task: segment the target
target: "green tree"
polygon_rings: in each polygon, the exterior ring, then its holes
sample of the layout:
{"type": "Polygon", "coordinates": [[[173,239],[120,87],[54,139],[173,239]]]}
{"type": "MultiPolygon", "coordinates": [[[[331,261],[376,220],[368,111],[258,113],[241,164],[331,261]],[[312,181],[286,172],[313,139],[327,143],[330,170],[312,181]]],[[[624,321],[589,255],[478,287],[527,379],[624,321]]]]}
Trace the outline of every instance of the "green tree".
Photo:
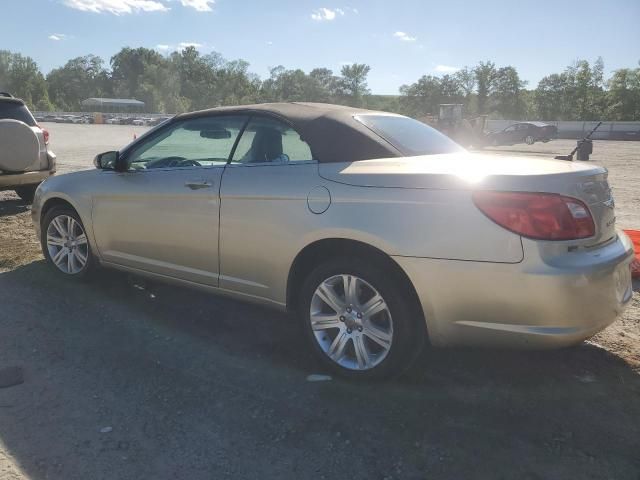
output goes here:
{"type": "Polygon", "coordinates": [[[169,75],[175,76],[166,88],[173,91],[174,105],[182,105],[195,110],[208,108],[216,104],[216,95],[215,88],[216,84],[215,71],[209,61],[199,53],[195,47],[191,46],[180,51],[172,53],[168,67],[169,75]]]}
{"type": "Polygon", "coordinates": [[[4,50],[0,50],[0,91],[6,91],[24,100],[31,109],[42,110],[52,110],[52,106],[48,94],[46,81],[39,69],[36,63],[32,58],[4,50]]]}
{"type": "Polygon", "coordinates": [[[355,63],[351,65],[344,65],[341,70],[340,87],[342,95],[345,96],[348,103],[354,106],[358,106],[362,105],[364,96],[370,93],[367,84],[367,77],[370,71],[370,65],[355,63]]]}
{"type": "Polygon", "coordinates": [[[538,118],[546,120],[559,120],[564,116],[565,110],[565,99],[567,87],[566,82],[566,76],[563,74],[552,74],[542,78],[539,83],[534,93],[534,102],[538,118]]]}
{"type": "Polygon", "coordinates": [[[416,83],[409,85],[404,85],[400,87],[400,92],[402,96],[400,102],[403,112],[416,117],[422,117],[430,115],[437,115],[439,112],[439,105],[445,103],[465,103],[465,92],[461,85],[459,78],[455,75],[444,75],[441,77],[426,75],[419,79],[416,83]]]}
{"type": "Polygon", "coordinates": [[[481,62],[473,69],[476,77],[477,91],[477,105],[479,114],[486,114],[488,109],[487,106],[489,97],[493,91],[496,75],[497,74],[495,64],[489,61],[481,62]]]}
{"type": "Polygon", "coordinates": [[[248,104],[260,101],[260,94],[261,82],[258,76],[249,72],[249,63],[241,59],[230,61],[225,61],[221,68],[216,71],[216,82],[218,105],[248,104]]]}
{"type": "Polygon", "coordinates": [[[640,68],[633,69],[627,68],[615,70],[612,77],[608,83],[608,92],[606,93],[607,117],[612,120],[629,121],[640,119],[640,68]]]}
{"type": "Polygon", "coordinates": [[[607,99],[604,88],[605,84],[604,77],[604,62],[598,57],[592,68],[587,60],[580,60],[569,66],[561,74],[552,74],[543,78],[539,83],[535,93],[535,104],[539,117],[551,120],[594,120],[602,118],[607,110],[605,103],[607,99]]]}
{"type": "Polygon", "coordinates": [[[471,108],[472,100],[476,86],[477,82],[476,75],[473,69],[466,66],[461,69],[457,71],[454,75],[458,83],[460,89],[463,93],[466,101],[464,101],[467,112],[471,112],[471,108]]]}
{"type": "Polygon", "coordinates": [[[408,85],[402,85],[400,88],[401,99],[400,104],[404,112],[415,117],[422,117],[426,115],[437,115],[439,106],[441,102],[441,86],[439,77],[429,75],[424,75],[415,83],[408,85]]]}
{"type": "Polygon", "coordinates": [[[161,111],[165,110],[164,99],[165,89],[162,84],[170,77],[171,69],[169,60],[154,50],[141,47],[136,49],[125,47],[111,58],[112,75],[111,73],[112,88],[115,95],[124,98],[134,98],[144,101],[148,110],[153,111],[161,111]]]}
{"type": "Polygon", "coordinates": [[[69,60],[64,66],[53,70],[47,75],[48,95],[57,108],[69,111],[81,111],[81,102],[87,98],[108,96],[110,84],[107,72],[103,66],[104,62],[101,58],[93,55],[89,55],[69,60]]]}
{"type": "Polygon", "coordinates": [[[339,83],[339,78],[334,75],[332,70],[325,68],[314,68],[309,74],[312,83],[313,95],[312,101],[325,102],[330,102],[337,96],[339,83]]]}
{"type": "Polygon", "coordinates": [[[570,73],[569,77],[572,81],[572,90],[575,110],[571,116],[576,120],[594,120],[600,116],[598,96],[600,87],[597,83],[598,79],[588,61],[584,60],[580,60],[574,66],[570,67],[570,73]]]}
{"type": "Polygon", "coordinates": [[[503,118],[512,119],[522,119],[526,112],[526,105],[524,101],[523,92],[526,82],[521,80],[515,68],[510,66],[497,69],[493,78],[493,82],[492,109],[500,114],[503,118]]]}

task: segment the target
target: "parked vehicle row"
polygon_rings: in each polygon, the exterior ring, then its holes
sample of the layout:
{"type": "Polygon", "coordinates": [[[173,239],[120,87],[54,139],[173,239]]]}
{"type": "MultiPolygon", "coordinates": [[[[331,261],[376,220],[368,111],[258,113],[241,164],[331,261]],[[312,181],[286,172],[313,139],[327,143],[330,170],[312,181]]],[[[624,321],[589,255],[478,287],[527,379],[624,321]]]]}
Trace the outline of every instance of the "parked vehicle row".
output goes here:
{"type": "Polygon", "coordinates": [[[147,126],[154,126],[159,124],[167,120],[172,117],[153,117],[155,118],[147,117],[119,117],[108,117],[105,123],[110,124],[126,125],[147,126]]]}
{"type": "Polygon", "coordinates": [[[323,104],[292,103],[219,108],[177,116],[151,130],[120,151],[106,152],[95,157],[96,169],[52,177],[38,188],[31,212],[48,264],[63,277],[84,278],[100,265],[287,310],[304,326],[302,339],[328,369],[349,377],[378,378],[396,374],[409,365],[425,345],[497,345],[519,348],[558,347],[581,342],[613,322],[631,300],[632,242],[615,228],[614,204],[605,169],[589,164],[545,159],[471,154],[429,126],[401,115],[323,104]]]}
{"type": "MultiPolygon", "coordinates": [[[[155,126],[170,118],[169,116],[157,117],[144,117],[120,116],[113,114],[102,114],[104,124],[128,125],[145,126],[155,126]]],[[[70,114],[52,115],[38,115],[35,117],[36,121],[41,122],[65,123],[78,124],[91,124],[95,123],[95,118],[93,114],[75,115],[70,114]]]]}
{"type": "Polygon", "coordinates": [[[94,119],[93,115],[72,115],[69,114],[65,115],[38,115],[35,117],[36,121],[41,122],[66,123],[79,124],[90,124],[94,123],[94,119]]]}

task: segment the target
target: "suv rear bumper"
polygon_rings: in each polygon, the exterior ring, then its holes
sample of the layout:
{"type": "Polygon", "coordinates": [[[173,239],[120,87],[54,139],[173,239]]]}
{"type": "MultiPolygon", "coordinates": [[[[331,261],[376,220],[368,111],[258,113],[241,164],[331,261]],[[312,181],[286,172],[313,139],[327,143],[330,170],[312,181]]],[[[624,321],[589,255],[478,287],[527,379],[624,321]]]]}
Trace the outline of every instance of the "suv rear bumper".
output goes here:
{"type": "Polygon", "coordinates": [[[36,171],[12,174],[6,173],[0,175],[0,190],[12,189],[15,187],[27,185],[33,185],[38,184],[45,180],[56,172],[53,170],[45,170],[41,171],[36,171]]]}

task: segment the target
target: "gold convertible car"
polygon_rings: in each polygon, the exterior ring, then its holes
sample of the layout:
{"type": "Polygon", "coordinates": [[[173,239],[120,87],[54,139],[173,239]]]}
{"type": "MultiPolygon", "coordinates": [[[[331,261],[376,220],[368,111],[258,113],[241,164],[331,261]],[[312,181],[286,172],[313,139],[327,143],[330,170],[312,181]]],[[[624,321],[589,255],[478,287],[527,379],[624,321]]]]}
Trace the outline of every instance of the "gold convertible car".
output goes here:
{"type": "Polygon", "coordinates": [[[290,103],[218,108],[179,115],[151,130],[120,151],[97,155],[94,169],[50,178],[38,188],[31,213],[46,257],[55,270],[68,277],[82,277],[100,265],[249,300],[291,311],[304,325],[308,344],[329,369],[350,377],[385,377],[403,371],[424,345],[493,345],[513,347],[555,347],[578,343],[612,323],[632,297],[630,266],[633,254],[630,240],[615,228],[614,204],[604,168],[579,162],[471,154],[432,128],[405,116],[324,104],[290,103]]]}

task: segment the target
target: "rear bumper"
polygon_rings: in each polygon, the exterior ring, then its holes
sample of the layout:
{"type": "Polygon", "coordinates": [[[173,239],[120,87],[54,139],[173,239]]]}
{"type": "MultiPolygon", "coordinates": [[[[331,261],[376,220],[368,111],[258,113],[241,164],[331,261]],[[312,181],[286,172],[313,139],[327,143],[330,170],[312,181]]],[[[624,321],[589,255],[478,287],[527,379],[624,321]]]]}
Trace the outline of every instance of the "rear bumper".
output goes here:
{"type": "Polygon", "coordinates": [[[0,174],[0,190],[4,190],[11,189],[18,186],[38,184],[48,178],[56,172],[52,170],[44,170],[40,171],[36,171],[12,174],[0,174]]]}
{"type": "Polygon", "coordinates": [[[519,264],[503,264],[401,257],[393,257],[407,274],[415,287],[422,305],[431,342],[435,345],[462,345],[499,346],[517,348],[548,348],[568,346],[583,341],[612,323],[623,311],[632,298],[630,266],[633,256],[633,248],[627,236],[621,233],[615,242],[591,252],[576,252],[571,262],[561,267],[549,265],[539,259],[535,262],[527,260],[519,264]]]}

